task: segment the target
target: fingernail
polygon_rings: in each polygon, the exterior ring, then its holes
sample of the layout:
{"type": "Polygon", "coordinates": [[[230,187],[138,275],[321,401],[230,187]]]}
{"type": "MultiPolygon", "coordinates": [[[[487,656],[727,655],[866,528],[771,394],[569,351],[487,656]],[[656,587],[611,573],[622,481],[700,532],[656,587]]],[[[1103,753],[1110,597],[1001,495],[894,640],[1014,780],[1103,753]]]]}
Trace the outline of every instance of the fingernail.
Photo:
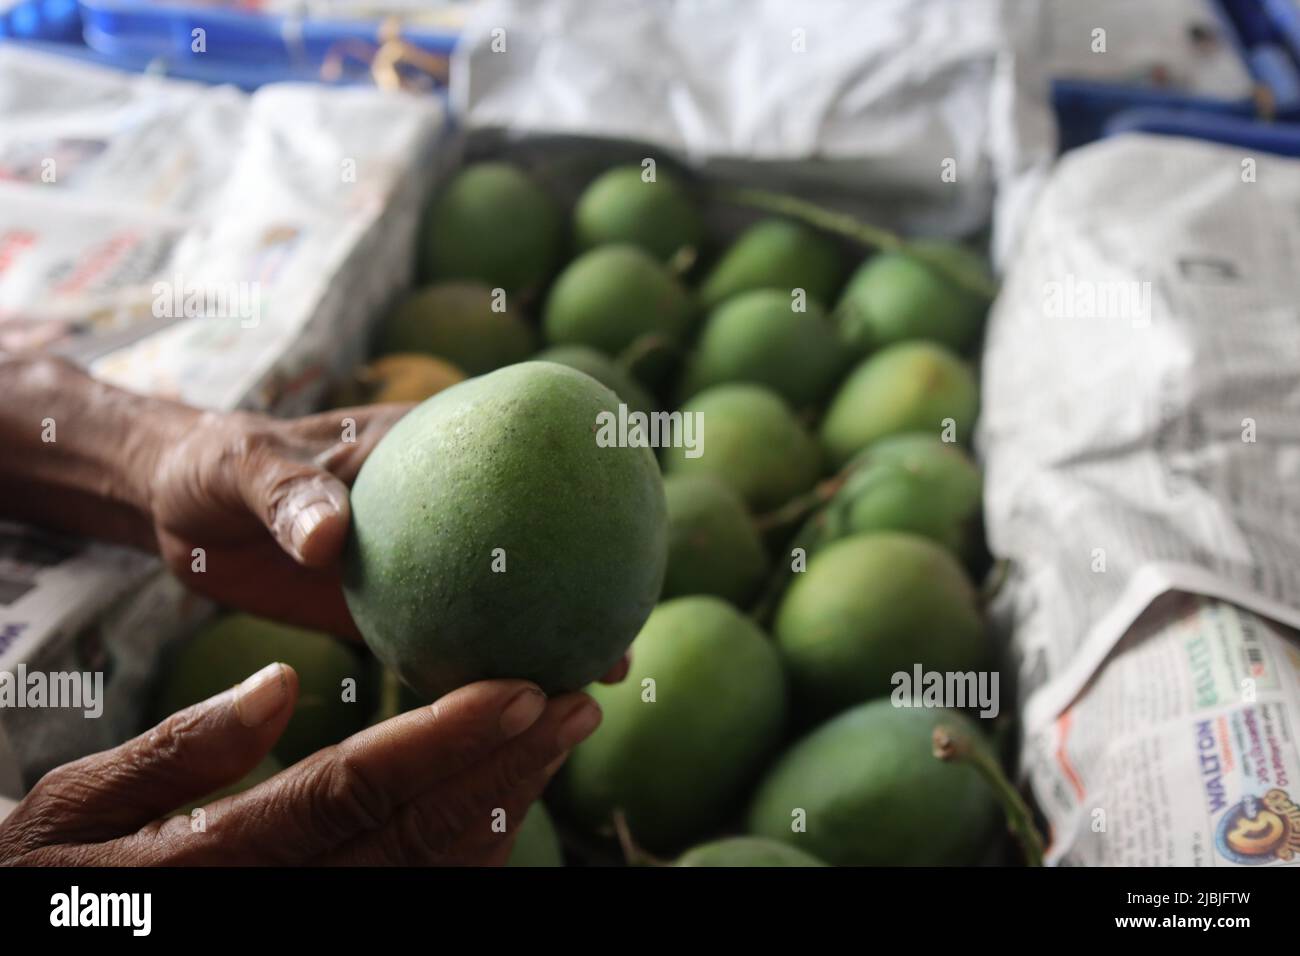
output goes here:
{"type": "Polygon", "coordinates": [[[534,724],[544,710],[546,703],[545,695],[538,689],[530,687],[518,692],[502,712],[500,724],[503,733],[508,739],[516,736],[534,724]]]}
{"type": "Polygon", "coordinates": [[[296,553],[301,557],[307,542],[317,527],[337,510],[332,503],[325,501],[316,501],[298,510],[294,518],[290,533],[291,544],[296,553]]]}
{"type": "Polygon", "coordinates": [[[253,674],[240,684],[235,693],[235,709],[242,725],[251,729],[263,724],[281,710],[287,699],[287,683],[285,679],[283,666],[279,663],[272,663],[253,674]]]}
{"type": "Polygon", "coordinates": [[[560,728],[558,738],[559,748],[566,750],[576,745],[591,735],[600,723],[603,715],[598,705],[593,700],[589,700],[565,719],[560,728]]]}

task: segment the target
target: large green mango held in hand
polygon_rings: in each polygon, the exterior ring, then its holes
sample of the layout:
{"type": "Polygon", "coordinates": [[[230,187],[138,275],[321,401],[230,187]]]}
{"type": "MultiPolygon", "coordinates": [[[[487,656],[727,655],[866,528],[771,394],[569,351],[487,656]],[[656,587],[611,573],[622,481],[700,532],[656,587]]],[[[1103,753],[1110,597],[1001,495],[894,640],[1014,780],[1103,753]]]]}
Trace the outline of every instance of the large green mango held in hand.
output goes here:
{"type": "Polygon", "coordinates": [[[550,693],[579,689],[617,662],[651,611],[662,586],[667,548],[666,504],[653,452],[643,447],[600,447],[597,420],[602,411],[616,414],[620,398],[586,374],[551,362],[526,362],[458,384],[427,400],[398,422],[369,456],[352,490],[352,524],[344,562],[344,590],[352,615],[371,649],[411,687],[430,699],[477,679],[528,678],[550,693]]]}

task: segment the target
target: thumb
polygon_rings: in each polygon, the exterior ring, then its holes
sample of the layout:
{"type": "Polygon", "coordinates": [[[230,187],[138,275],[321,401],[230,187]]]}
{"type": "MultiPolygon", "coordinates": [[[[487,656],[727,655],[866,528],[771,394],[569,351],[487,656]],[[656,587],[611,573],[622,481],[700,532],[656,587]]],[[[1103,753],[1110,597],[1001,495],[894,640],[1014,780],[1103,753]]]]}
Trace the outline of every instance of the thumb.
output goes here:
{"type": "Polygon", "coordinates": [[[347,486],[331,473],[311,463],[270,454],[254,457],[243,463],[240,486],[246,504],[262,521],[283,550],[299,564],[309,567],[326,567],[334,561],[342,549],[350,517],[350,509],[347,486]]]}
{"type": "MultiPolygon", "coordinates": [[[[13,813],[20,814],[25,806],[40,806],[43,794],[80,808],[74,819],[60,818],[56,835],[60,843],[93,843],[118,838],[242,778],[262,761],[283,732],[293,712],[298,692],[298,677],[291,667],[275,662],[259,670],[236,687],[169,716],[157,726],[115,748],[60,766],[43,777],[27,800],[13,813]]],[[[43,838],[41,814],[30,820],[14,820],[24,832],[23,840],[39,846],[43,838]]]]}

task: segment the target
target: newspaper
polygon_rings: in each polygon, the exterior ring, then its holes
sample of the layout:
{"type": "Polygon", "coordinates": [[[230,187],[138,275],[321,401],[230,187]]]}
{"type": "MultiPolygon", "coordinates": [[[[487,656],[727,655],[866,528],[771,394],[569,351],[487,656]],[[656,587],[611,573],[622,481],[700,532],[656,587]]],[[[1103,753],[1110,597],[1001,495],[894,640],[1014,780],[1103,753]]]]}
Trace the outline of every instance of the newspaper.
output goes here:
{"type": "Polygon", "coordinates": [[[472,8],[453,58],[451,90],[457,110],[471,128],[643,142],[679,157],[737,187],[777,179],[785,192],[829,204],[907,233],[964,236],[988,226],[993,201],[998,62],[1009,53],[1009,29],[1017,15],[997,0],[842,0],[792,5],[779,0],[641,3],[636,0],[494,0],[472,8]]]}
{"type": "MultiPolygon", "coordinates": [[[[1010,639],[1024,733],[1023,770],[1053,830],[1052,859],[1058,862],[1208,864],[1263,861],[1217,849],[1226,814],[1300,822],[1284,802],[1300,799],[1296,774],[1300,705],[1294,628],[1300,627],[1300,270],[1300,231],[1292,214],[1300,203],[1300,162],[1191,140],[1126,135],[1066,155],[1038,199],[990,317],[982,369],[982,409],[977,439],[985,470],[987,533],[993,554],[1010,562],[1007,581],[992,603],[994,618],[1010,639]],[[1171,607],[1154,602],[1171,592],[1216,599],[1171,607]]],[[[1269,861],[1294,862],[1282,849],[1269,861]]]]}
{"type": "MultiPolygon", "coordinates": [[[[446,117],[441,99],[359,89],[275,84],[250,95],[232,89],[129,75],[4,45],[0,53],[0,349],[40,348],[70,356],[107,381],[204,407],[298,413],[312,410],[331,381],[363,357],[370,325],[409,282],[419,211],[438,171],[446,117]]],[[[92,721],[70,711],[0,708],[0,794],[17,796],[50,766],[118,742],[137,730],[160,649],[209,610],[166,575],[155,558],[123,548],[67,540],[0,524],[0,670],[101,671],[105,674],[105,714],[92,721]]]]}

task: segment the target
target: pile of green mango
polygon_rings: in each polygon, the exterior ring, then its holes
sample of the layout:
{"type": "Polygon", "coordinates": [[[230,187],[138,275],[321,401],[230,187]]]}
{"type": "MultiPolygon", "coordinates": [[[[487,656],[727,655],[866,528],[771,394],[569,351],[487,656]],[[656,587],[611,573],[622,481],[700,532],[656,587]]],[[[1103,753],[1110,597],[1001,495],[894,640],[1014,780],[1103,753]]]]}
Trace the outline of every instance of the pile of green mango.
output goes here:
{"type": "Polygon", "coordinates": [[[469,164],[443,182],[429,205],[416,254],[418,286],[378,322],[367,391],[343,393],[354,400],[422,400],[373,450],[352,488],[352,525],[343,565],[343,588],[354,619],[379,663],[422,701],[484,677],[530,678],[552,693],[587,687],[605,712],[601,728],[576,748],[523,828],[516,865],[559,865],[568,860],[714,866],[977,864],[1000,853],[1002,806],[987,769],[999,762],[991,728],[972,711],[894,706],[896,673],[992,671],[998,666],[975,583],[987,561],[980,530],[982,479],[969,450],[979,402],[974,362],[992,282],[978,253],[954,243],[922,240],[875,252],[817,222],[752,210],[750,225],[727,236],[711,230],[717,196],[688,172],[644,163],[601,170],[576,194],[525,168],[495,161],[469,164]],[[606,423],[634,416],[680,427],[672,447],[647,448],[606,423]],[[966,759],[943,761],[933,754],[935,731],[961,738],[966,759]],[[616,686],[592,683],[631,647],[630,674],[616,686]],[[685,423],[702,423],[693,446],[685,423]]]}

